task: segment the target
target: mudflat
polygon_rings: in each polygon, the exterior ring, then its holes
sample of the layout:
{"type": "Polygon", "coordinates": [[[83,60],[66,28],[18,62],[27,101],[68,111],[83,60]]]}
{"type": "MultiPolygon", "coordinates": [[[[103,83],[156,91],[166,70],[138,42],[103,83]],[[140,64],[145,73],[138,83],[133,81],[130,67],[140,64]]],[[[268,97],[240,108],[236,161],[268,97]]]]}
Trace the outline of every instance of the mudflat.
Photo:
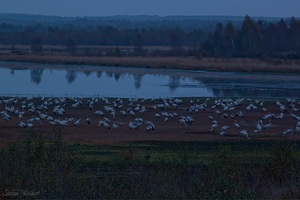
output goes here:
{"type": "Polygon", "coordinates": [[[3,144],[24,139],[31,133],[39,133],[50,139],[59,133],[65,142],[70,143],[95,144],[113,144],[134,141],[214,141],[267,140],[277,140],[283,138],[295,140],[300,140],[300,133],[297,127],[300,117],[300,104],[299,100],[285,99],[278,100],[262,99],[242,99],[199,98],[139,99],[113,99],[96,96],[92,98],[36,98],[2,97],[0,105],[1,114],[0,123],[0,139],[3,144]],[[150,120],[156,127],[147,131],[149,124],[150,120]],[[105,121],[110,127],[104,126],[100,121],[105,121]],[[283,134],[288,129],[292,129],[291,133],[283,134]],[[241,134],[243,130],[247,131],[248,136],[241,134]],[[260,123],[261,130],[255,131],[260,123]],[[9,115],[9,119],[5,119],[5,114],[9,115]],[[90,124],[85,120],[90,117],[90,124]],[[131,122],[135,127],[129,127],[131,122]],[[62,108],[63,112],[56,110],[62,108]],[[22,127],[20,122],[24,123],[22,127]]]}

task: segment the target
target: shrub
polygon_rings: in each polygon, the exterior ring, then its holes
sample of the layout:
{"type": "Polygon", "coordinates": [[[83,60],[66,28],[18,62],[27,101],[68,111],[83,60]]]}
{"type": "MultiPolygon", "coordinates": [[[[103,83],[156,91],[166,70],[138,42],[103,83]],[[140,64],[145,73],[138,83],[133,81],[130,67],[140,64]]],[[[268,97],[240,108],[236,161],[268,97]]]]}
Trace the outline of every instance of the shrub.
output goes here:
{"type": "Polygon", "coordinates": [[[7,191],[15,191],[18,198],[32,198],[29,193],[34,193],[36,198],[49,198],[53,199],[62,198],[80,198],[81,190],[85,190],[85,184],[81,184],[85,181],[86,177],[78,174],[77,172],[79,168],[76,157],[66,150],[66,145],[61,140],[59,136],[53,141],[55,142],[46,143],[39,134],[34,133],[25,141],[11,144],[8,148],[1,153],[0,157],[1,161],[0,168],[0,194],[7,194],[7,191]]]}
{"type": "Polygon", "coordinates": [[[299,172],[299,161],[296,156],[297,146],[296,144],[286,140],[282,140],[274,144],[271,155],[270,159],[267,161],[263,167],[263,173],[261,179],[260,186],[262,189],[261,194],[267,198],[287,198],[296,199],[300,197],[299,182],[300,175],[299,172]]]}

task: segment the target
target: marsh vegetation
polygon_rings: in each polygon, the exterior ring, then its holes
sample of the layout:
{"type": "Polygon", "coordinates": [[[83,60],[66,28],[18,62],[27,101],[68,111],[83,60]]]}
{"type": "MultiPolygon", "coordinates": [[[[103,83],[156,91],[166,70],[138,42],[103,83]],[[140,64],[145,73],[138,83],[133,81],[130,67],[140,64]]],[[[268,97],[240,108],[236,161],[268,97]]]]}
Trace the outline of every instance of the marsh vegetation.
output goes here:
{"type": "Polygon", "coordinates": [[[299,144],[288,140],[256,142],[163,142],[155,141],[126,143],[115,145],[90,146],[78,144],[67,145],[58,134],[52,141],[43,139],[38,133],[33,133],[26,141],[13,143],[1,149],[0,180],[0,191],[1,197],[9,192],[16,191],[30,191],[37,196],[27,196],[19,192],[17,198],[47,198],[56,199],[65,198],[138,199],[160,199],[164,198],[171,199],[250,199],[256,198],[279,199],[283,198],[290,199],[300,198],[299,183],[299,144]]]}

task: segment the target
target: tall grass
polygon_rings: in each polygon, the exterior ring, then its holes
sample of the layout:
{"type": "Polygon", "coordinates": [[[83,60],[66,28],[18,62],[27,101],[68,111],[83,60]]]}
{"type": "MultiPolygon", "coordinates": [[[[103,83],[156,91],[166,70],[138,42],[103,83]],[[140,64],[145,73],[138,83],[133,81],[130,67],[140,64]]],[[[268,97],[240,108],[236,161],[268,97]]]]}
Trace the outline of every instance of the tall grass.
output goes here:
{"type": "Polygon", "coordinates": [[[33,133],[26,141],[11,144],[2,150],[0,156],[0,198],[38,199],[42,198],[53,199],[148,199],[251,199],[259,198],[276,199],[286,198],[291,199],[300,198],[299,183],[299,147],[294,143],[283,140],[273,145],[268,143],[261,144],[253,143],[218,143],[214,145],[202,143],[164,142],[132,143],[128,145],[112,146],[102,146],[66,145],[58,134],[53,141],[46,141],[38,134],[33,133]]]}
{"type": "Polygon", "coordinates": [[[186,70],[197,70],[220,71],[256,72],[263,72],[286,73],[299,73],[299,61],[291,60],[285,60],[278,64],[267,62],[252,58],[234,58],[230,59],[216,58],[206,58],[198,59],[194,57],[158,57],[154,56],[138,57],[137,56],[129,57],[89,56],[80,56],[58,55],[44,54],[46,55],[0,55],[0,60],[4,61],[21,62],[35,62],[39,63],[62,64],[78,64],[104,66],[142,67],[153,68],[183,69],[186,70]]]}

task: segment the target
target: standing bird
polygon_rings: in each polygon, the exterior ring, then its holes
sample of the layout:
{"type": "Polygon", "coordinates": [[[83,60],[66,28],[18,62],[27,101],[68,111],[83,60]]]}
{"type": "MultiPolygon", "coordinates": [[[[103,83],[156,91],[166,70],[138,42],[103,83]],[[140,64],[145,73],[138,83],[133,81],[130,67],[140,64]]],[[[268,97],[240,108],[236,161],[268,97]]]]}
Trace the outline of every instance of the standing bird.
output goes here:
{"type": "Polygon", "coordinates": [[[300,133],[300,121],[299,121],[296,126],[295,132],[298,133],[300,133]]]}
{"type": "Polygon", "coordinates": [[[22,128],[26,128],[27,127],[26,123],[25,123],[21,121],[20,120],[19,126],[22,128]]]}
{"type": "Polygon", "coordinates": [[[146,132],[153,130],[155,130],[153,126],[149,125],[146,127],[146,132]]]}
{"type": "Polygon", "coordinates": [[[91,123],[91,118],[86,118],[86,122],[90,125],[91,123]]]}
{"type": "Polygon", "coordinates": [[[73,123],[73,126],[78,126],[81,120],[81,118],[77,120],[73,123]]]}
{"type": "Polygon", "coordinates": [[[270,127],[272,127],[270,126],[272,125],[270,121],[269,123],[261,126],[265,129],[266,129],[270,127]]]}
{"type": "Polygon", "coordinates": [[[236,116],[240,117],[244,117],[244,115],[242,111],[238,111],[240,112],[237,112],[236,116]]]}
{"type": "Polygon", "coordinates": [[[221,131],[224,131],[230,128],[229,126],[222,126],[221,131]]]}
{"type": "Polygon", "coordinates": [[[293,133],[293,129],[288,129],[284,131],[283,130],[283,135],[293,134],[291,133],[293,133]]]}
{"type": "Polygon", "coordinates": [[[116,129],[118,129],[119,126],[114,122],[113,124],[113,128],[116,129]]]}
{"type": "Polygon", "coordinates": [[[246,130],[242,130],[241,132],[240,130],[240,135],[244,137],[247,137],[249,140],[250,138],[248,135],[248,131],[246,130]]]}
{"type": "Polygon", "coordinates": [[[52,126],[56,126],[56,122],[54,121],[49,121],[52,126]]]}
{"type": "Polygon", "coordinates": [[[102,120],[100,120],[98,124],[98,128],[99,127],[102,125],[106,128],[110,130],[110,126],[106,121],[102,120]]]}
{"type": "Polygon", "coordinates": [[[22,120],[23,118],[23,116],[20,112],[18,116],[19,120],[22,120]]]}
{"type": "Polygon", "coordinates": [[[240,127],[241,126],[237,123],[234,123],[235,127],[239,129],[240,127]]]}
{"type": "Polygon", "coordinates": [[[134,117],[135,117],[135,113],[131,110],[130,109],[129,114],[130,114],[134,117]]]}
{"type": "Polygon", "coordinates": [[[222,130],[219,132],[220,136],[225,136],[226,134],[226,132],[222,130]]]}
{"type": "Polygon", "coordinates": [[[112,122],[106,117],[104,117],[104,121],[108,123],[112,122]]]}
{"type": "Polygon", "coordinates": [[[212,124],[210,131],[211,132],[213,132],[215,128],[217,128],[219,125],[217,123],[215,124],[216,123],[212,124]]]}
{"type": "Polygon", "coordinates": [[[155,126],[152,121],[146,121],[145,123],[147,124],[146,131],[147,132],[153,130],[154,131],[155,130],[155,126]]]}
{"type": "Polygon", "coordinates": [[[259,120],[256,126],[256,130],[255,128],[254,133],[260,133],[262,129],[262,125],[263,121],[261,120],[259,120]]]}
{"type": "Polygon", "coordinates": [[[127,113],[126,115],[126,111],[122,110],[120,111],[122,115],[126,117],[127,113]]]}
{"type": "Polygon", "coordinates": [[[151,126],[154,131],[155,127],[155,126],[153,122],[151,121],[146,121],[145,123],[149,126],[151,126]]]}
{"type": "Polygon", "coordinates": [[[132,129],[137,129],[139,127],[137,126],[132,122],[130,120],[129,124],[129,128],[132,129]]]}

